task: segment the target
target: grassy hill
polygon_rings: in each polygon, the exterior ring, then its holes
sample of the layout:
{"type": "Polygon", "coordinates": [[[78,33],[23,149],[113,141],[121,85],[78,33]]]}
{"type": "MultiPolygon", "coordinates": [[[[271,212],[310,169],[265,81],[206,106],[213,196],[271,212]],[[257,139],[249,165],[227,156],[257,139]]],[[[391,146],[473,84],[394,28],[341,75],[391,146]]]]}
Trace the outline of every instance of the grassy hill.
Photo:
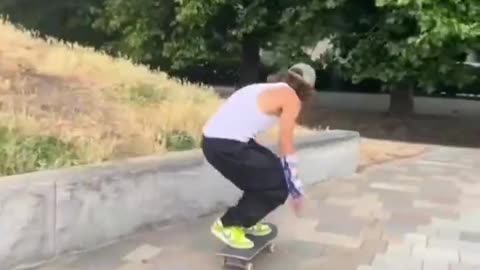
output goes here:
{"type": "MultiPolygon", "coordinates": [[[[8,175],[81,164],[90,164],[104,161],[151,154],[190,149],[198,147],[204,123],[223,101],[211,88],[177,80],[160,71],[153,71],[146,66],[133,64],[128,58],[113,57],[101,52],[75,44],[68,44],[52,38],[46,40],[38,38],[35,33],[18,28],[6,21],[0,21],[0,175],[8,175]]],[[[276,126],[262,138],[276,139],[276,126]]],[[[305,134],[312,131],[302,127],[298,133],[305,134]]]]}
{"type": "Polygon", "coordinates": [[[78,164],[93,163],[120,158],[192,148],[198,144],[202,127],[208,117],[223,101],[212,91],[204,87],[168,78],[167,74],[134,64],[126,58],[115,58],[99,52],[73,44],[66,44],[54,39],[45,40],[37,38],[34,33],[19,29],[5,21],[0,21],[0,175],[14,174],[47,168],[53,168],[78,164]]]}
{"type": "MultiPolygon", "coordinates": [[[[159,71],[152,71],[148,67],[134,64],[126,58],[112,57],[100,52],[74,44],[66,44],[54,39],[45,40],[37,38],[35,34],[15,27],[6,21],[0,21],[0,175],[8,175],[81,164],[89,164],[129,157],[189,149],[198,146],[202,127],[207,119],[222,103],[222,99],[207,87],[178,81],[159,71]]],[[[358,113],[345,113],[331,112],[314,105],[305,113],[311,120],[308,125],[323,129],[317,125],[356,130],[376,134],[385,121],[358,113]]],[[[362,144],[362,166],[406,156],[416,155],[423,150],[417,146],[366,142],[362,144]]],[[[277,128],[273,128],[262,139],[276,139],[277,128]]],[[[300,128],[296,135],[308,134],[313,130],[300,128]]]]}

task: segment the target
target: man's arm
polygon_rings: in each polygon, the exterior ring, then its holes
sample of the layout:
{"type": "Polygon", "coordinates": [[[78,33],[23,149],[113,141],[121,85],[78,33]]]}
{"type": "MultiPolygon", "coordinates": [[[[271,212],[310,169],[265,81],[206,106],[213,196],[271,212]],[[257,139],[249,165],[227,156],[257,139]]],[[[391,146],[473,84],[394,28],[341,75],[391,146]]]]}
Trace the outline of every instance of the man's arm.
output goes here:
{"type": "Polygon", "coordinates": [[[296,121],[301,109],[301,103],[297,96],[295,92],[291,91],[285,91],[282,97],[282,102],[283,104],[279,122],[280,129],[279,130],[279,139],[280,153],[282,157],[284,157],[295,154],[296,150],[294,144],[294,132],[296,124],[296,121]]]}

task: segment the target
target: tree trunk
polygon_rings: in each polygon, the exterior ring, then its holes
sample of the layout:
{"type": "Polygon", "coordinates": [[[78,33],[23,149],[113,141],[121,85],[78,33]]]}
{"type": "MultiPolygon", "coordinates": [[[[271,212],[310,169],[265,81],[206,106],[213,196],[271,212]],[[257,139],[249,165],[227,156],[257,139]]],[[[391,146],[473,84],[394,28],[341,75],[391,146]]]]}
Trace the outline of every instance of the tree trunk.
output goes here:
{"type": "Polygon", "coordinates": [[[404,117],[408,117],[414,113],[414,86],[410,83],[404,83],[395,85],[390,88],[390,100],[389,113],[391,116],[404,117]]]}
{"type": "Polygon", "coordinates": [[[260,46],[258,41],[255,37],[251,36],[245,36],[242,42],[242,57],[240,66],[239,71],[239,83],[238,87],[242,87],[249,84],[258,82],[260,74],[260,46]]]}

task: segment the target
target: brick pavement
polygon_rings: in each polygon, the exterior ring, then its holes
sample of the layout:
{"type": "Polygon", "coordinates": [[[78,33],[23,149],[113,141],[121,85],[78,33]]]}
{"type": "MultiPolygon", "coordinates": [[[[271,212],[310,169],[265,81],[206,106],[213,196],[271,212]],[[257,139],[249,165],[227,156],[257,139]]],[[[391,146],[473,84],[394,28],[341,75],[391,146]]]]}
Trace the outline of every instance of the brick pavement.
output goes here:
{"type": "MultiPolygon", "coordinates": [[[[254,262],[254,269],[297,269],[302,270],[325,269],[350,270],[480,270],[480,150],[454,148],[434,147],[422,156],[409,160],[398,161],[369,168],[360,174],[319,184],[309,190],[308,206],[302,218],[295,218],[287,207],[280,208],[268,218],[280,227],[276,253],[258,257],[254,262]]],[[[87,253],[63,257],[55,262],[36,268],[40,270],[177,270],[222,269],[220,259],[213,254],[221,246],[208,232],[209,225],[216,216],[208,216],[195,221],[159,229],[154,231],[140,232],[115,244],[87,253]]]]}

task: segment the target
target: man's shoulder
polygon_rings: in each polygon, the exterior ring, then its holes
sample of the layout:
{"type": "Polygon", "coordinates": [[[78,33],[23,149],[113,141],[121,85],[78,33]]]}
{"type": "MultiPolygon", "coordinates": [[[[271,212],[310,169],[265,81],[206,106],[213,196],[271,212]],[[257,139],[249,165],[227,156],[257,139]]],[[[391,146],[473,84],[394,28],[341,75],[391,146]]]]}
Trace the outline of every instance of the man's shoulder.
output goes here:
{"type": "Polygon", "coordinates": [[[257,88],[268,88],[289,87],[288,84],[287,84],[283,82],[260,82],[256,83],[253,83],[245,86],[239,89],[240,90],[244,89],[257,88]]]}

